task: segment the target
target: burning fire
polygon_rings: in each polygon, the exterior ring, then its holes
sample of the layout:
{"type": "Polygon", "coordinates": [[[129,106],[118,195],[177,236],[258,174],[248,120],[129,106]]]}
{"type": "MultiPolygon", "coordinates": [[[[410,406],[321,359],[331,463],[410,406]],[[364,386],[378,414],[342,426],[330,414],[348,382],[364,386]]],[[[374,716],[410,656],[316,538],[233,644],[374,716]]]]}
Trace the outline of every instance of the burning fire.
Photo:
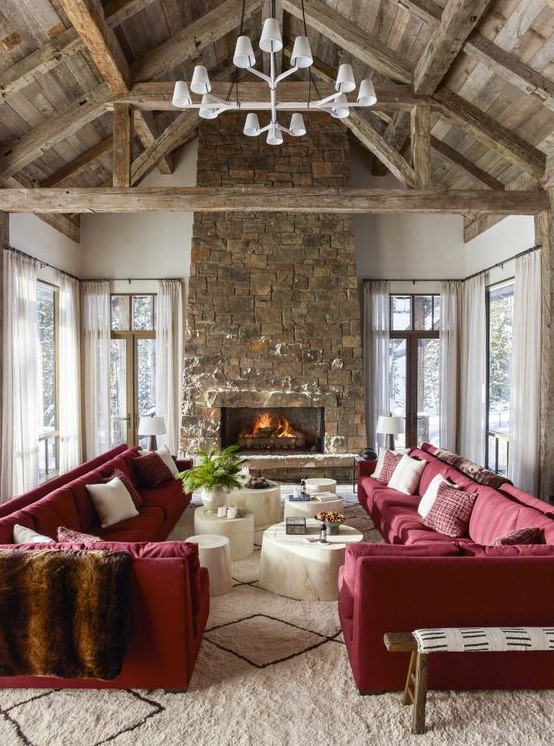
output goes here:
{"type": "Polygon", "coordinates": [[[290,422],[284,417],[280,417],[275,433],[277,437],[282,438],[291,438],[295,437],[290,422]]]}
{"type": "Polygon", "coordinates": [[[243,435],[243,437],[256,437],[262,431],[269,431],[273,437],[284,438],[292,438],[296,437],[290,423],[287,418],[281,416],[276,423],[268,412],[258,413],[255,419],[251,431],[243,435]]]}

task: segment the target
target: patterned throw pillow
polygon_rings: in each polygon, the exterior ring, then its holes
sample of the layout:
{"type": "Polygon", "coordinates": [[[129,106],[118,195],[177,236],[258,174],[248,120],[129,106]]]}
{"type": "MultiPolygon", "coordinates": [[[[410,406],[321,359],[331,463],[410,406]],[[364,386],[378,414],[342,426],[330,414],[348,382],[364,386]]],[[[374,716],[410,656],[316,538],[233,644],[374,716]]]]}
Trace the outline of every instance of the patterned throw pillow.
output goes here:
{"type": "Polygon", "coordinates": [[[503,536],[498,537],[493,541],[492,546],[514,545],[544,544],[544,536],[543,529],[538,527],[529,527],[517,529],[503,536]]]}
{"type": "Polygon", "coordinates": [[[57,530],[57,541],[61,543],[69,542],[76,543],[81,543],[89,547],[102,539],[100,537],[81,532],[61,526],[57,530]]]}
{"type": "Polygon", "coordinates": [[[156,452],[151,452],[139,457],[130,459],[142,483],[149,487],[156,487],[162,483],[173,478],[170,470],[160,457],[156,452]]]}
{"type": "Polygon", "coordinates": [[[131,496],[136,508],[139,509],[144,505],[144,501],[129,478],[119,469],[115,469],[115,470],[111,478],[114,476],[118,477],[124,485],[131,496]]]}
{"type": "Polygon", "coordinates": [[[391,451],[386,451],[385,454],[381,471],[377,479],[385,484],[388,484],[396,468],[402,457],[402,454],[396,454],[391,451]]]}
{"type": "Polygon", "coordinates": [[[437,497],[427,515],[423,520],[423,524],[441,533],[456,538],[466,536],[474,503],[477,497],[477,493],[468,493],[459,489],[453,489],[443,482],[437,489],[437,497]]]}

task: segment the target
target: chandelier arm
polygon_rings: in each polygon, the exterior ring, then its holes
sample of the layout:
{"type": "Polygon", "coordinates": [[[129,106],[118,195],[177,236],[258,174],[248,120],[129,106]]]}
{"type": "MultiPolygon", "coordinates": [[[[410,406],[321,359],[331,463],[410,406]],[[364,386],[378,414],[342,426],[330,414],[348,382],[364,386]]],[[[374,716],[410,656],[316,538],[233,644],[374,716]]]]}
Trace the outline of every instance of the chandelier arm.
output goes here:
{"type": "Polygon", "coordinates": [[[259,77],[265,81],[270,87],[271,85],[271,78],[262,72],[261,72],[256,69],[251,67],[247,67],[246,69],[253,74],[259,77]]]}
{"type": "Polygon", "coordinates": [[[340,95],[339,92],[330,95],[322,99],[310,102],[310,105],[317,108],[320,108],[331,102],[334,102],[336,98],[340,95]]]}
{"type": "Polygon", "coordinates": [[[275,78],[274,84],[276,85],[286,78],[287,77],[298,71],[299,68],[295,66],[290,68],[275,78]]]}

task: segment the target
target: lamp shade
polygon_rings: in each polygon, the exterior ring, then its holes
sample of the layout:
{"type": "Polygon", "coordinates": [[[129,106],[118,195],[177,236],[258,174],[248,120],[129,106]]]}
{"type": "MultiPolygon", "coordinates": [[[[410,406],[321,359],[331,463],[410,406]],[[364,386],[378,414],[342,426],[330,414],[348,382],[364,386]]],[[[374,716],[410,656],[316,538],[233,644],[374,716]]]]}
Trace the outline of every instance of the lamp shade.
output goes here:
{"type": "Polygon", "coordinates": [[[273,18],[267,18],[264,23],[259,44],[261,50],[265,52],[277,52],[282,50],[283,46],[280,28],[277,19],[273,18]]]}
{"type": "Polygon", "coordinates": [[[305,36],[298,36],[295,40],[291,57],[291,66],[299,68],[307,68],[311,66],[313,62],[313,59],[308,38],[305,36]]]}
{"type": "Polygon", "coordinates": [[[193,92],[200,95],[208,93],[211,91],[211,86],[208,73],[206,67],[202,65],[196,65],[194,69],[190,87],[193,92]]]}
{"type": "Polygon", "coordinates": [[[358,96],[357,101],[360,105],[365,106],[371,106],[375,104],[377,100],[373,83],[371,79],[363,79],[360,84],[358,96]]]}
{"type": "Polygon", "coordinates": [[[337,76],[335,84],[335,88],[338,92],[347,93],[355,90],[356,84],[351,65],[349,64],[341,64],[337,76]]]}
{"type": "Polygon", "coordinates": [[[177,108],[185,108],[191,104],[191,99],[189,90],[188,86],[186,82],[180,80],[175,83],[174,91],[172,101],[172,105],[177,108]]]}
{"type": "Polygon", "coordinates": [[[271,123],[268,130],[267,143],[271,145],[279,145],[283,143],[283,136],[279,125],[275,123],[271,123]]]}
{"type": "Polygon", "coordinates": [[[386,434],[390,434],[394,435],[404,432],[404,418],[397,416],[379,416],[376,431],[377,433],[386,434]]]}
{"type": "Polygon", "coordinates": [[[258,117],[256,114],[251,112],[247,115],[243,131],[246,136],[253,137],[259,135],[260,129],[258,117]]]}
{"type": "Polygon", "coordinates": [[[148,436],[166,434],[166,428],[165,421],[163,416],[149,416],[147,417],[140,417],[139,423],[138,434],[148,436]]]}
{"type": "Polygon", "coordinates": [[[248,36],[243,35],[238,37],[236,44],[233,62],[236,67],[244,69],[255,66],[256,61],[251,41],[248,36]]]}
{"type": "Polygon", "coordinates": [[[213,101],[212,101],[207,93],[202,96],[201,105],[199,111],[199,117],[206,119],[215,119],[219,115],[220,109],[215,106],[213,101]]]}
{"type": "Polygon", "coordinates": [[[349,107],[346,105],[347,101],[346,94],[340,92],[336,97],[331,108],[331,115],[335,118],[343,119],[348,117],[350,113],[349,107]]]}
{"type": "Polygon", "coordinates": [[[301,113],[296,112],[292,114],[289,130],[291,135],[298,137],[306,134],[306,129],[303,117],[301,113]]]}

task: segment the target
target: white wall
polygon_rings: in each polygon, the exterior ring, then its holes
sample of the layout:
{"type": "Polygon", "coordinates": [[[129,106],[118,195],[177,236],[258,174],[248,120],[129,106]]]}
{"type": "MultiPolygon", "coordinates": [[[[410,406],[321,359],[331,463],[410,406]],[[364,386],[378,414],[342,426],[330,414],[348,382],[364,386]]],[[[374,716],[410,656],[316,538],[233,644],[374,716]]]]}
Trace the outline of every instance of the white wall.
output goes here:
{"type": "Polygon", "coordinates": [[[37,216],[30,214],[10,214],[9,225],[9,242],[10,246],[76,276],[80,276],[82,251],[81,245],[68,238],[42,221],[37,216]]]}
{"type": "MultiPolygon", "coordinates": [[[[94,278],[104,279],[184,277],[189,275],[193,216],[191,212],[172,212],[166,213],[110,214],[86,214],[81,217],[81,244],[82,262],[80,275],[81,279],[94,278]]],[[[154,170],[141,183],[146,186],[196,186],[197,141],[195,140],[176,153],[176,166],[173,174],[165,177],[154,170]]]]}
{"type": "MultiPolygon", "coordinates": [[[[510,216],[500,222],[466,244],[464,248],[465,260],[465,277],[514,257],[518,253],[535,245],[534,218],[530,216],[510,216]]],[[[498,267],[488,273],[487,282],[494,283],[513,276],[515,263],[507,261],[504,267],[498,267]]]]}

